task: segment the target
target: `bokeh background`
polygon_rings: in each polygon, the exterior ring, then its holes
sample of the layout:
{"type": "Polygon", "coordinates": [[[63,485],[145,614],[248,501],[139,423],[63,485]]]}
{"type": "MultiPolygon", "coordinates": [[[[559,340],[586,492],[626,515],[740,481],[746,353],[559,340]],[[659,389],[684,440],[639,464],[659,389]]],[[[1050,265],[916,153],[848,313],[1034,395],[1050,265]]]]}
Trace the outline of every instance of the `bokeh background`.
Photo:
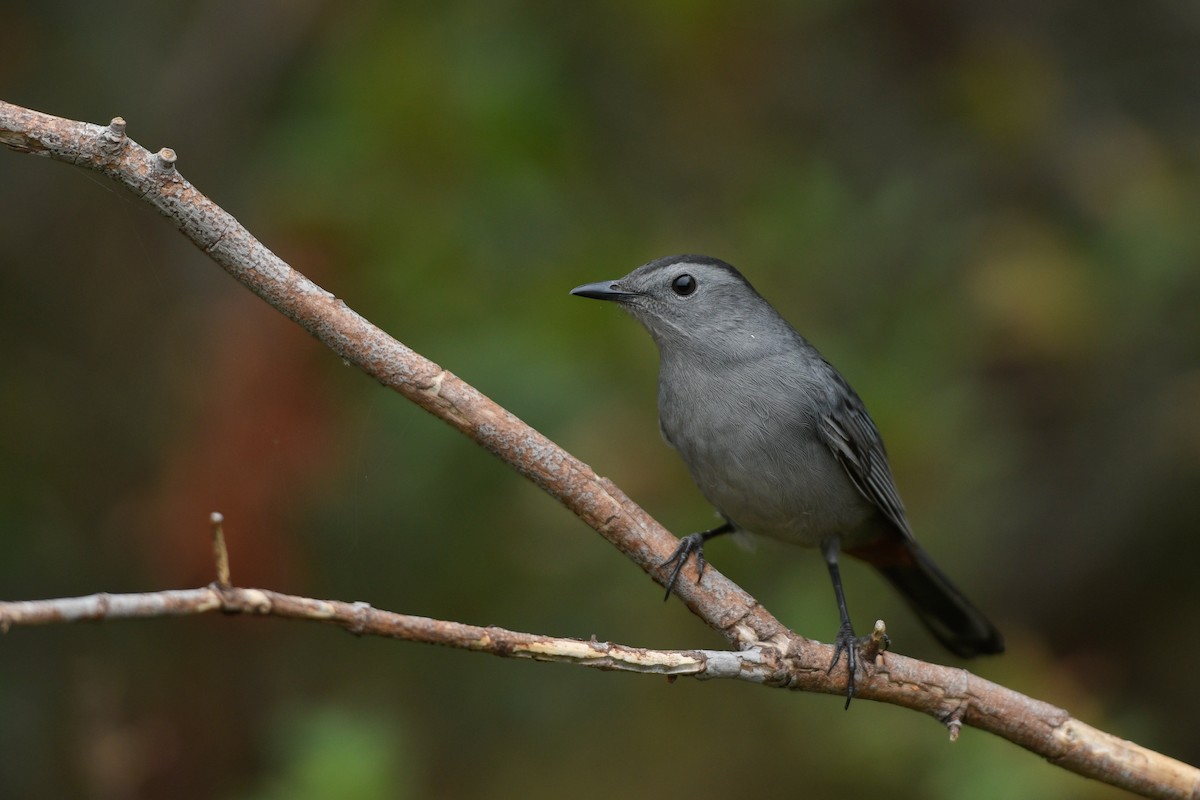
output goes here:
{"type": "MultiPolygon", "coordinates": [[[[654,347],[631,319],[566,292],[674,251],[715,254],[733,262],[850,378],[882,427],[914,527],[929,550],[1006,632],[1011,652],[969,668],[1070,711],[1087,722],[1193,763],[1200,761],[1196,679],[1200,511],[1200,5],[1180,0],[1122,3],[947,0],[731,4],[712,2],[222,2],[6,3],[0,28],[0,98],[38,110],[102,124],[119,113],[143,146],[176,148],[181,172],[283,257],[410,346],[452,370],[598,469],[679,534],[710,526],[712,514],[656,431],[654,347]]],[[[225,513],[236,582],[454,620],[657,647],[719,647],[720,640],[578,520],[463,437],[350,368],[226,276],[151,210],[91,173],[6,151],[0,170],[0,598],[23,599],[196,586],[212,580],[207,513],[225,513]]],[[[734,685],[660,680],[509,661],[271,620],[204,618],[13,630],[0,639],[0,796],[18,798],[491,798],[802,794],[813,797],[1119,797],[971,729],[953,746],[936,721],[892,707],[734,685]]],[[[709,547],[710,560],[801,633],[828,641],[837,620],[824,568],[813,553],[764,542],[751,551],[725,541],[709,547]]],[[[859,628],[885,617],[899,652],[948,660],[869,570],[850,564],[846,577],[859,628]]]]}

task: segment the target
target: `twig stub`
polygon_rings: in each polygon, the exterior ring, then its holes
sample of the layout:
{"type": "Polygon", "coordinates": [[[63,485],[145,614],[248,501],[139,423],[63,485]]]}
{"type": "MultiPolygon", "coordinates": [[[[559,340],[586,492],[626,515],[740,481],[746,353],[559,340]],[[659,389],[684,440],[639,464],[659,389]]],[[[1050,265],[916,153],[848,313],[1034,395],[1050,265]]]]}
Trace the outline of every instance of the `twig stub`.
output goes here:
{"type": "Polygon", "coordinates": [[[212,530],[214,556],[217,575],[217,585],[222,589],[231,587],[231,575],[228,554],[223,531],[223,515],[219,512],[213,512],[210,516],[210,523],[212,530]]]}

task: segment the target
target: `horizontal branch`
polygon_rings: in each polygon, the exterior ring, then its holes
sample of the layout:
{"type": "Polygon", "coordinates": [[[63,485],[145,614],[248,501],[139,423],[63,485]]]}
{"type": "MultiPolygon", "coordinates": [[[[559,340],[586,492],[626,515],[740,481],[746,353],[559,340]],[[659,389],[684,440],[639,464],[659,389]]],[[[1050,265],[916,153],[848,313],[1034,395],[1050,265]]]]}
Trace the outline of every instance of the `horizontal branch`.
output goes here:
{"type": "Polygon", "coordinates": [[[480,652],[506,657],[573,664],[607,670],[703,678],[734,678],[763,684],[767,675],[760,652],[654,650],[588,640],[564,638],[518,632],[492,626],[483,627],[379,610],[366,603],[311,599],[262,589],[225,587],[214,584],[204,588],[128,594],[95,594],[90,596],[36,601],[0,602],[0,634],[13,627],[63,623],[210,614],[269,616],[329,623],[359,635],[379,636],[480,652]]]}
{"type": "MultiPolygon", "coordinates": [[[[808,689],[813,676],[805,663],[771,646],[755,646],[742,651],[660,650],[603,642],[517,632],[493,626],[484,627],[378,610],[366,603],[311,599],[262,589],[212,586],[197,589],[128,594],[97,594],[84,597],[0,603],[0,634],[16,626],[221,613],[227,615],[269,616],[334,624],[357,635],[380,636],[534,661],[557,662],[605,670],[703,679],[732,679],[788,689],[808,689]]],[[[998,720],[1009,738],[1020,743],[1035,734],[1044,745],[1036,750],[1058,765],[1086,775],[1100,762],[1106,770],[1091,776],[1151,797],[1194,799],[1200,795],[1200,776],[1194,768],[1077,721],[1064,711],[1026,697],[961,670],[934,666],[895,654],[879,652],[869,669],[874,699],[896,701],[888,695],[922,695],[951,688],[954,701],[948,713],[938,714],[955,739],[962,724],[979,725],[979,714],[998,720]],[[936,684],[922,683],[934,677],[936,684]]]]}
{"type": "MultiPolygon", "coordinates": [[[[347,361],[472,438],[569,508],[661,584],[667,578],[661,565],[674,549],[677,540],[610,482],[462,380],[392,338],[286,264],[177,172],[175,152],[165,148],[152,154],[128,137],[120,117],[105,127],[49,116],[0,101],[0,144],[101,172],[158,210],[231,275],[347,361]]],[[[1200,798],[1200,771],[1085,725],[1064,711],[962,671],[888,653],[879,655],[858,682],[857,697],[897,704],[935,716],[955,731],[963,724],[990,731],[1077,773],[1153,797],[1200,798]]],[[[835,694],[845,692],[845,674],[827,674],[833,649],[791,632],[748,594],[709,566],[698,582],[692,565],[674,590],[689,609],[739,649],[767,666],[762,684],[835,694]]],[[[219,610],[332,621],[361,633],[376,632],[366,624],[384,613],[353,604],[308,600],[259,590],[223,588],[193,591],[210,594],[166,593],[134,596],[157,599],[134,602],[118,595],[0,605],[0,626],[67,621],[66,612],[94,614],[86,618],[112,618],[111,608],[162,608],[151,616],[219,610]]],[[[449,635],[452,624],[403,616],[407,623],[388,617],[392,636],[459,646],[496,629],[464,627],[449,635]]],[[[569,640],[551,640],[570,643],[590,660],[592,644],[569,640]]]]}

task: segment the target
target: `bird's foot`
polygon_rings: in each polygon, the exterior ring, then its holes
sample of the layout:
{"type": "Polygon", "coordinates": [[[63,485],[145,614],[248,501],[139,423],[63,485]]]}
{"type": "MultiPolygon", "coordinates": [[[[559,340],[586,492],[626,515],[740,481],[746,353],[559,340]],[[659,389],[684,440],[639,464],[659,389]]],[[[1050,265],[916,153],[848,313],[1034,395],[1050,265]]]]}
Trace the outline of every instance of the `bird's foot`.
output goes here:
{"type": "Polygon", "coordinates": [[[691,534],[681,538],[677,547],[671,556],[659,565],[665,568],[675,563],[667,581],[664,602],[669,599],[681,571],[690,558],[695,555],[697,567],[697,575],[696,582],[699,583],[702,577],[706,563],[703,553],[703,545],[708,537],[705,532],[691,534]]]}
{"type": "Polygon", "coordinates": [[[834,643],[835,648],[834,655],[826,674],[831,674],[841,660],[844,652],[846,656],[847,670],[847,679],[845,708],[848,709],[856,690],[856,675],[858,670],[859,648],[871,646],[874,641],[873,637],[857,637],[850,622],[846,621],[840,627],[834,643]]]}

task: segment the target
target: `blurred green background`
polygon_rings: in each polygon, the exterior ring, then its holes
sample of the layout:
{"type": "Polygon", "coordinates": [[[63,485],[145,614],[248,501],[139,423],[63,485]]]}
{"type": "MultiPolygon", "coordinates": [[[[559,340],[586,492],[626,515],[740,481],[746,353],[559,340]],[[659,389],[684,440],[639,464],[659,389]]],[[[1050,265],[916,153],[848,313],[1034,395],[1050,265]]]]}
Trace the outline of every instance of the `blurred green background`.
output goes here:
{"type": "MultiPolygon", "coordinates": [[[[710,526],[712,514],[656,431],[654,347],[632,319],[566,292],[670,252],[701,252],[730,259],[848,376],[877,418],[918,537],[1007,635],[1010,653],[969,667],[1109,731],[1193,763],[1200,761],[1199,697],[1195,685],[1200,465],[1200,5],[1173,0],[1135,3],[930,1],[790,3],[224,2],[6,3],[0,31],[0,98],[34,109],[103,124],[119,113],[142,146],[176,148],[181,172],[284,258],[404,342],[461,376],[598,469],[679,534],[710,526]]],[[[573,516],[460,435],[353,370],[227,277],[150,209],[92,173],[5,151],[0,163],[0,598],[22,599],[198,586],[212,579],[206,514],[225,513],[236,582],[460,621],[657,647],[721,647],[723,642],[573,516]]],[[[203,618],[13,630],[0,640],[0,796],[28,798],[479,798],[778,795],[920,798],[1119,797],[972,729],[952,746],[936,721],[892,707],[729,684],[665,681],[510,661],[265,619],[203,618]]],[[[828,579],[815,553],[765,542],[749,552],[728,541],[710,546],[709,559],[799,632],[828,642],[837,625],[828,579]]],[[[860,630],[885,617],[898,651],[946,663],[948,658],[869,569],[848,565],[849,600],[860,630]]]]}

